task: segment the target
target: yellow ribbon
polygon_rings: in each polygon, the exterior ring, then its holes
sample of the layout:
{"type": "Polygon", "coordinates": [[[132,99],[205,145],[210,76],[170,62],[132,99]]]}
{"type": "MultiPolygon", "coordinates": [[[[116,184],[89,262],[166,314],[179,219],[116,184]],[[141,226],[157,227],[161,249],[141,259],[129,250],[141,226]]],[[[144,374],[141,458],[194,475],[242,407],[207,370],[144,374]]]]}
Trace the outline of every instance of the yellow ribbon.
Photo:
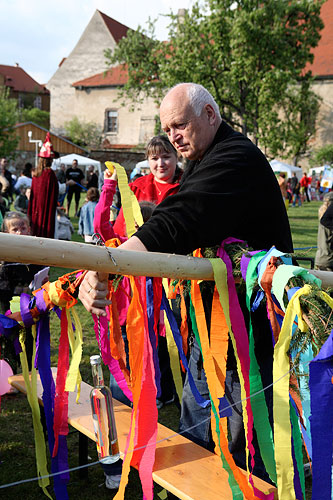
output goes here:
{"type": "Polygon", "coordinates": [[[113,162],[105,162],[105,164],[112,174],[115,168],[116,169],[118,180],[118,184],[121,196],[123,212],[126,226],[126,230],[128,238],[129,238],[136,232],[135,223],[139,226],[143,225],[143,220],[139,203],[137,199],[128,184],[128,180],[126,172],[124,168],[120,164],[113,162]]]}
{"type": "Polygon", "coordinates": [[[77,393],[76,402],[78,403],[80,395],[81,389],[81,383],[82,379],[80,374],[79,367],[82,357],[82,346],[83,342],[82,329],[80,321],[76,312],[72,307],[72,312],[75,329],[75,336],[74,334],[70,312],[70,310],[66,309],[67,320],[68,326],[68,333],[70,346],[72,354],[72,357],[66,380],[65,389],[66,391],[75,392],[75,385],[77,385],[77,393]]]}
{"type": "Polygon", "coordinates": [[[36,351],[36,345],[35,341],[36,337],[36,328],[34,324],[32,327],[33,343],[32,369],[31,374],[31,383],[30,380],[24,338],[25,332],[20,333],[19,339],[22,349],[20,356],[21,365],[27,393],[27,397],[32,413],[35,442],[35,449],[37,473],[40,477],[38,481],[40,486],[47,497],[52,500],[52,498],[46,489],[50,482],[48,477],[43,477],[48,475],[47,464],[45,439],[41,422],[40,411],[37,394],[37,371],[34,367],[36,351]]]}
{"type": "MultiPolygon", "coordinates": [[[[15,313],[20,312],[20,296],[15,296],[11,299],[10,304],[10,309],[11,313],[15,313]]],[[[24,324],[22,320],[17,322],[21,325],[20,326],[24,327],[24,324]]]]}
{"type": "Polygon", "coordinates": [[[289,302],[282,325],[279,337],[274,349],[273,376],[273,409],[275,452],[275,456],[277,475],[277,482],[279,498],[283,498],[283,500],[295,500],[294,479],[294,468],[292,456],[291,441],[291,429],[289,399],[289,383],[290,375],[284,376],[290,369],[290,365],[289,358],[287,354],[289,347],[292,334],[292,328],[296,315],[298,318],[298,326],[301,331],[307,331],[308,327],[302,318],[302,313],[299,299],[303,295],[308,295],[311,290],[311,286],[307,284],[295,293],[289,302]]]}

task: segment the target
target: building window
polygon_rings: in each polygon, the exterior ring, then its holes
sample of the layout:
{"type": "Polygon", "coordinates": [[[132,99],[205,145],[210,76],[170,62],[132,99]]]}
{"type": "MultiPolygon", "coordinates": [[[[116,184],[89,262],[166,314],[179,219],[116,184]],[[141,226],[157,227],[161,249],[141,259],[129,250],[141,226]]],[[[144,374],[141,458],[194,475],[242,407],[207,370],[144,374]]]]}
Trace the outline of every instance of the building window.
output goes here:
{"type": "Polygon", "coordinates": [[[18,106],[20,109],[24,108],[24,99],[22,95],[20,94],[19,93],[18,100],[18,106]]]}
{"type": "Polygon", "coordinates": [[[105,132],[117,133],[118,129],[118,111],[114,110],[106,110],[106,117],[105,132]]]}
{"type": "Polygon", "coordinates": [[[38,95],[34,100],[34,107],[40,109],[42,109],[42,99],[40,95],[38,95]]]}

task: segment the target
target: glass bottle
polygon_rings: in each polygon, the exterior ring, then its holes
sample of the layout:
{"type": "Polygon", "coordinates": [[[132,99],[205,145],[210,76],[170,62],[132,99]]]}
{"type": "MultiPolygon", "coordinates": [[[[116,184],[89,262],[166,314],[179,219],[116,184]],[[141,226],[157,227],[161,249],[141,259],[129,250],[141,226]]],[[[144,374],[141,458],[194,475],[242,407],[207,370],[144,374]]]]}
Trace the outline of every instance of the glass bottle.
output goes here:
{"type": "Polygon", "coordinates": [[[99,461],[106,464],[114,463],[120,458],[116,427],[113,408],[112,395],[110,389],[104,385],[104,381],[101,363],[101,358],[98,354],[90,357],[90,361],[92,369],[93,383],[94,386],[90,393],[90,397],[95,435],[99,461]]]}

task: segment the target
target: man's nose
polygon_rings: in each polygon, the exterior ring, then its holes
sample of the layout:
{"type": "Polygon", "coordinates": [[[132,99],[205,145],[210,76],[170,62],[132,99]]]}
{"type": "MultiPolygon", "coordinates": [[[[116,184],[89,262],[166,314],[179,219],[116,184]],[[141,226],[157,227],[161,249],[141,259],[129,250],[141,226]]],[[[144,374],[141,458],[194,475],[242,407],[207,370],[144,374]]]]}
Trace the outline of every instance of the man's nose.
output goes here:
{"type": "Polygon", "coordinates": [[[170,140],[172,143],[177,141],[178,140],[179,140],[181,134],[175,129],[176,130],[171,130],[170,133],[170,140]]]}

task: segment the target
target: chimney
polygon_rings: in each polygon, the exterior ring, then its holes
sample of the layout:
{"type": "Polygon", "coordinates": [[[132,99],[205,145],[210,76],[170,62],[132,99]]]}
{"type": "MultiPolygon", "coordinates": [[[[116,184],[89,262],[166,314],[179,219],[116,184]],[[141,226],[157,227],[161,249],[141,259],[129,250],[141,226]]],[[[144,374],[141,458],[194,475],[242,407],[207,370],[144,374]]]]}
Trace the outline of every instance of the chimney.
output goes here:
{"type": "Polygon", "coordinates": [[[183,8],[179,9],[178,10],[177,16],[178,18],[178,22],[179,24],[183,24],[185,20],[186,12],[187,14],[187,9],[183,8]]]}

